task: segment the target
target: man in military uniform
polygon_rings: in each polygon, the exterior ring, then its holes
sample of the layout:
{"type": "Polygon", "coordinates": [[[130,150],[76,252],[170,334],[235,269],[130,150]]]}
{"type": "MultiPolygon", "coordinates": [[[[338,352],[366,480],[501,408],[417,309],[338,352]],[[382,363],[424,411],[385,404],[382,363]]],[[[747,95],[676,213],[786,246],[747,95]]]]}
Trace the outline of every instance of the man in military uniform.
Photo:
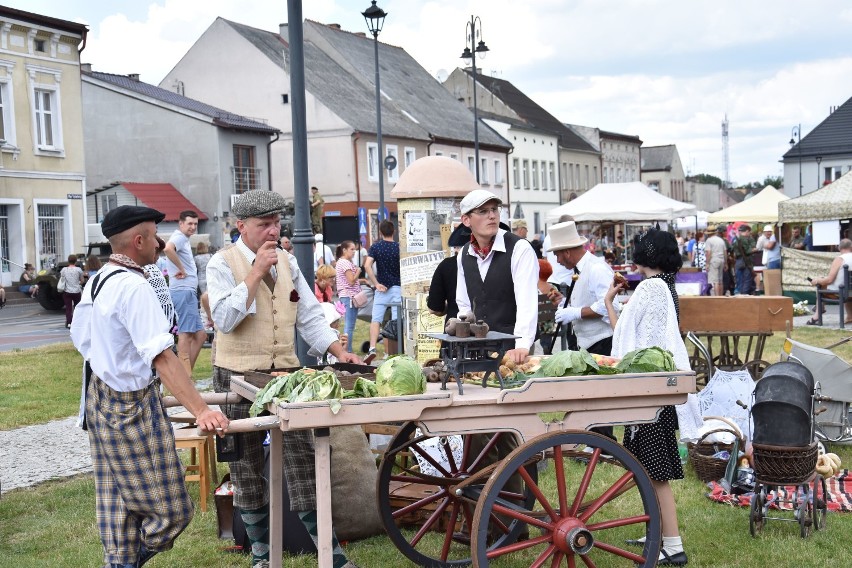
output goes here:
{"type": "Polygon", "coordinates": [[[755,286],[752,254],[756,248],[756,241],[751,235],[751,228],[748,224],[739,225],[738,232],[738,236],[732,245],[733,254],[735,259],[736,281],[738,294],[747,295],[753,295],[755,291],[755,286]]]}
{"type": "Polygon", "coordinates": [[[311,202],[310,202],[312,230],[314,234],[322,233],[322,221],[324,205],[324,200],[316,186],[312,186],[311,189],[311,202]]]}

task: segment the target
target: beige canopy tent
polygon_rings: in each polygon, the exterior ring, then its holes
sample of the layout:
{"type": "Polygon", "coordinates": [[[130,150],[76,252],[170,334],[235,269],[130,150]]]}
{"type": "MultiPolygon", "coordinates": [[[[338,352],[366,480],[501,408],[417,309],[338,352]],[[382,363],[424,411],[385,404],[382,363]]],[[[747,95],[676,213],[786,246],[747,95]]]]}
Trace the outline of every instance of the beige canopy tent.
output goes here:
{"type": "Polygon", "coordinates": [[[729,207],[708,215],[708,222],[715,223],[742,221],[748,221],[762,223],[776,223],[779,219],[779,203],[791,199],[768,184],[764,189],[752,197],[729,207]]]}
{"type": "Polygon", "coordinates": [[[822,221],[852,218],[852,172],[848,172],[830,184],[818,190],[803,196],[791,199],[779,206],[779,220],[783,223],[808,223],[814,221],[822,221]]]}

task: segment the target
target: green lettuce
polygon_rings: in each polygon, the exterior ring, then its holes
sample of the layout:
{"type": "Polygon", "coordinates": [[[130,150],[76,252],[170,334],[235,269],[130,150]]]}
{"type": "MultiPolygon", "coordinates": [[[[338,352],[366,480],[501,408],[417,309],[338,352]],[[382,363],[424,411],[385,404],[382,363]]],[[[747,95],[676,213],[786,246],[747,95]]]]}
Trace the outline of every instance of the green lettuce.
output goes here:
{"type": "Polygon", "coordinates": [[[376,384],[372,381],[363,377],[358,377],[355,381],[351,390],[344,390],[343,399],[357,398],[368,398],[377,397],[378,395],[376,384]]]}
{"type": "Polygon", "coordinates": [[[542,360],[540,369],[532,376],[536,377],[554,377],[599,374],[600,368],[588,351],[582,349],[578,351],[567,350],[559,352],[549,357],[542,360]]]}
{"type": "Polygon", "coordinates": [[[672,371],[677,370],[672,354],[670,352],[659,347],[653,347],[645,348],[632,351],[626,354],[616,366],[619,372],[628,373],[661,372],[672,371]]]}
{"type": "Polygon", "coordinates": [[[316,371],[309,369],[300,369],[295,372],[277,377],[260,390],[249,412],[250,416],[256,416],[262,412],[266,405],[271,402],[277,404],[282,401],[289,403],[328,400],[333,413],[337,413],[341,407],[339,399],[343,398],[343,390],[339,380],[333,371],[316,371]]]}

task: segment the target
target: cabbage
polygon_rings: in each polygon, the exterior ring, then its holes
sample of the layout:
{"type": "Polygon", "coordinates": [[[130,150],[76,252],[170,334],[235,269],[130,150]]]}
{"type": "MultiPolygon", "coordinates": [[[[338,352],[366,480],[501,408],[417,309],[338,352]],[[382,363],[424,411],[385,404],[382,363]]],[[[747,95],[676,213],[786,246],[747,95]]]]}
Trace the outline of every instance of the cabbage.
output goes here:
{"type": "Polygon", "coordinates": [[[336,414],[341,407],[339,399],[343,397],[343,390],[338,378],[333,371],[317,371],[312,369],[304,368],[291,373],[276,377],[259,391],[249,413],[253,417],[259,415],[270,401],[276,403],[282,401],[291,403],[324,400],[329,400],[332,412],[336,414]]]}
{"type": "Polygon", "coordinates": [[[671,371],[677,371],[671,352],[655,346],[636,350],[627,353],[617,365],[616,367],[620,372],[627,373],[660,372],[671,371]]]}
{"type": "Polygon", "coordinates": [[[537,377],[555,377],[597,374],[600,369],[594,359],[588,351],[582,349],[579,351],[568,350],[559,352],[541,361],[541,368],[532,376],[537,377]]]}
{"type": "Polygon", "coordinates": [[[379,366],[376,372],[376,386],[379,397],[420,394],[426,392],[426,380],[421,368],[417,361],[406,355],[398,355],[387,359],[379,366]]]}
{"type": "Polygon", "coordinates": [[[354,398],[370,398],[378,396],[376,384],[372,381],[363,377],[358,377],[355,381],[352,390],[345,390],[343,398],[347,399],[354,398]]]}

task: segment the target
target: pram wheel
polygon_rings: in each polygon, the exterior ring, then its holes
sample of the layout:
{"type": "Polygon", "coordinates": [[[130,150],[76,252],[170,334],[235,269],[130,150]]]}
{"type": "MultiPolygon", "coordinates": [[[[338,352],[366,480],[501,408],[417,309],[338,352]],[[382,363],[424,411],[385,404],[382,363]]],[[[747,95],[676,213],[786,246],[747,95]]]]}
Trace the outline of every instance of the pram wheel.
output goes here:
{"type": "Polygon", "coordinates": [[[814,530],[823,530],[826,528],[827,516],[827,487],[826,480],[818,473],[813,482],[813,490],[812,494],[813,504],[812,508],[813,518],[813,526],[814,530]]]}
{"type": "Polygon", "coordinates": [[[757,537],[758,533],[762,530],[764,523],[764,509],[766,502],[766,497],[765,493],[766,487],[760,483],[756,483],[750,506],[749,523],[750,532],[753,537],[757,537]]]}
{"type": "Polygon", "coordinates": [[[796,495],[797,500],[796,509],[797,517],[800,527],[800,533],[802,538],[808,538],[812,532],[814,524],[815,509],[811,500],[811,496],[810,485],[806,483],[801,485],[797,488],[796,495]]]}

